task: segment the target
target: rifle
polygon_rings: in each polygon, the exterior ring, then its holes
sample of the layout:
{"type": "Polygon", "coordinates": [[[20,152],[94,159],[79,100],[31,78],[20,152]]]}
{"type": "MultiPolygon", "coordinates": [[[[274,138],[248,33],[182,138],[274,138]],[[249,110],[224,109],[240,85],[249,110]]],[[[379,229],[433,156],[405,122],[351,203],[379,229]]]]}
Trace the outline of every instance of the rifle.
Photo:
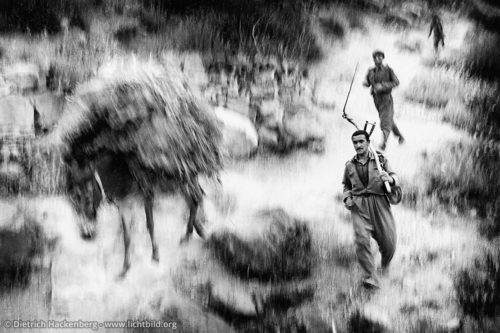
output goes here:
{"type": "MultiPolygon", "coordinates": [[[[379,170],[379,174],[382,170],[381,165],[378,157],[377,154],[370,141],[369,148],[369,149],[374,156],[377,169],[379,170]]],[[[368,133],[370,137],[373,132],[375,128],[376,123],[369,123],[367,120],[365,123],[364,130],[368,133]],[[370,125],[370,129],[369,131],[367,130],[370,125]]],[[[387,193],[391,193],[391,189],[390,185],[388,181],[384,181],[385,191],[386,189],[387,193]]]]}
{"type": "Polygon", "coordinates": [[[345,111],[346,111],[346,108],[347,104],[351,91],[357,70],[358,70],[359,62],[356,65],[355,69],[350,85],[348,92],[343,109],[342,113],[342,117],[345,119],[354,126],[355,126],[356,129],[359,129],[355,122],[354,123],[353,119],[348,116],[345,111]]]}

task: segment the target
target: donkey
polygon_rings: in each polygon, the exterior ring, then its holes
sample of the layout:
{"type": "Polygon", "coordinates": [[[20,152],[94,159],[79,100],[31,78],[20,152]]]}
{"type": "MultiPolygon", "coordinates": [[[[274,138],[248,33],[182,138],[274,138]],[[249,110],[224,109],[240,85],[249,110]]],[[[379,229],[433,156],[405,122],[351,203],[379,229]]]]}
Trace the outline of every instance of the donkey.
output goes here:
{"type": "MultiPolygon", "coordinates": [[[[143,188],[134,178],[128,163],[122,155],[106,155],[97,161],[93,167],[77,159],[70,160],[67,174],[68,192],[77,212],[95,223],[98,209],[105,199],[117,206],[123,231],[124,251],[123,269],[119,276],[124,278],[130,267],[130,253],[129,249],[131,240],[129,227],[133,218],[129,211],[132,200],[138,197],[143,199],[144,204],[147,227],[151,239],[152,249],[152,258],[153,262],[159,262],[158,246],[155,235],[154,229],[153,206],[155,194],[155,188],[143,188]]],[[[189,185],[172,177],[159,185],[159,190],[163,192],[171,192],[180,188],[189,208],[189,217],[185,236],[181,240],[181,245],[191,238],[194,227],[201,238],[205,238],[205,233],[201,222],[196,219],[198,210],[202,204],[204,193],[195,175],[191,180],[189,185]]],[[[82,230],[82,237],[89,238],[94,237],[94,229],[82,230]]]]}

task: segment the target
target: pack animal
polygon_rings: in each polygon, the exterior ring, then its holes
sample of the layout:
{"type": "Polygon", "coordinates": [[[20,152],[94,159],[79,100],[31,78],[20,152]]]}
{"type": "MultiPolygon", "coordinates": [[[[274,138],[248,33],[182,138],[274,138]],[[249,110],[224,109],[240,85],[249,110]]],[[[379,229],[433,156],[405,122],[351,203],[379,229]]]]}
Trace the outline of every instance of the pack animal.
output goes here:
{"type": "Polygon", "coordinates": [[[158,245],[155,233],[155,226],[153,212],[155,193],[160,192],[166,193],[181,190],[189,208],[189,218],[185,236],[181,239],[181,243],[187,242],[191,237],[195,228],[200,237],[205,238],[203,226],[196,218],[201,205],[204,194],[195,174],[189,184],[178,179],[166,177],[163,181],[158,184],[158,188],[144,188],[135,180],[127,161],[120,155],[106,155],[96,161],[94,168],[75,159],[69,163],[67,175],[68,193],[77,212],[87,218],[91,227],[82,229],[82,237],[92,239],[95,234],[95,225],[97,221],[97,210],[106,199],[117,207],[123,232],[124,250],[123,268],[120,277],[124,277],[130,268],[130,248],[131,236],[130,227],[133,223],[133,215],[131,211],[134,200],[142,200],[144,205],[147,228],[150,236],[152,248],[152,261],[159,262],[159,256],[158,245]]]}

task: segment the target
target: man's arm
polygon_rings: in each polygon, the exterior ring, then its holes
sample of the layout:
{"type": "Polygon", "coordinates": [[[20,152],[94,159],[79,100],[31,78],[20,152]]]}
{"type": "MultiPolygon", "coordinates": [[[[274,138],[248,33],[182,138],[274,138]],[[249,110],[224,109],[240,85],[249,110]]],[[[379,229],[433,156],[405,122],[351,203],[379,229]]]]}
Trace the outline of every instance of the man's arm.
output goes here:
{"type": "Polygon", "coordinates": [[[342,180],[343,186],[343,202],[345,202],[347,198],[353,197],[352,196],[352,185],[350,181],[349,177],[347,173],[347,166],[344,171],[343,182],[342,180]]]}
{"type": "Polygon", "coordinates": [[[365,77],[365,79],[362,84],[364,85],[362,86],[368,87],[372,86],[371,85],[369,78],[370,74],[370,71],[369,70],[365,77]]]}

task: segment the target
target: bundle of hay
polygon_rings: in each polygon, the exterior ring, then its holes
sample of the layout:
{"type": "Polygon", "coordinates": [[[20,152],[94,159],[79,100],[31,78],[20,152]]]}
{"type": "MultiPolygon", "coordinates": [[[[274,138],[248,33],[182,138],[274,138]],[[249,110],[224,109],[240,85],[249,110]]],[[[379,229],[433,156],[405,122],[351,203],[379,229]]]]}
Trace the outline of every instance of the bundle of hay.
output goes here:
{"type": "Polygon", "coordinates": [[[190,88],[180,70],[175,66],[164,66],[151,62],[144,63],[132,58],[116,60],[103,67],[96,79],[79,88],[69,107],[69,111],[61,121],[58,135],[66,145],[65,155],[87,163],[95,161],[104,154],[111,154],[123,157],[136,181],[145,188],[150,188],[163,180],[174,179],[189,184],[199,173],[214,177],[222,166],[219,144],[221,137],[220,126],[211,110],[190,88]]]}

